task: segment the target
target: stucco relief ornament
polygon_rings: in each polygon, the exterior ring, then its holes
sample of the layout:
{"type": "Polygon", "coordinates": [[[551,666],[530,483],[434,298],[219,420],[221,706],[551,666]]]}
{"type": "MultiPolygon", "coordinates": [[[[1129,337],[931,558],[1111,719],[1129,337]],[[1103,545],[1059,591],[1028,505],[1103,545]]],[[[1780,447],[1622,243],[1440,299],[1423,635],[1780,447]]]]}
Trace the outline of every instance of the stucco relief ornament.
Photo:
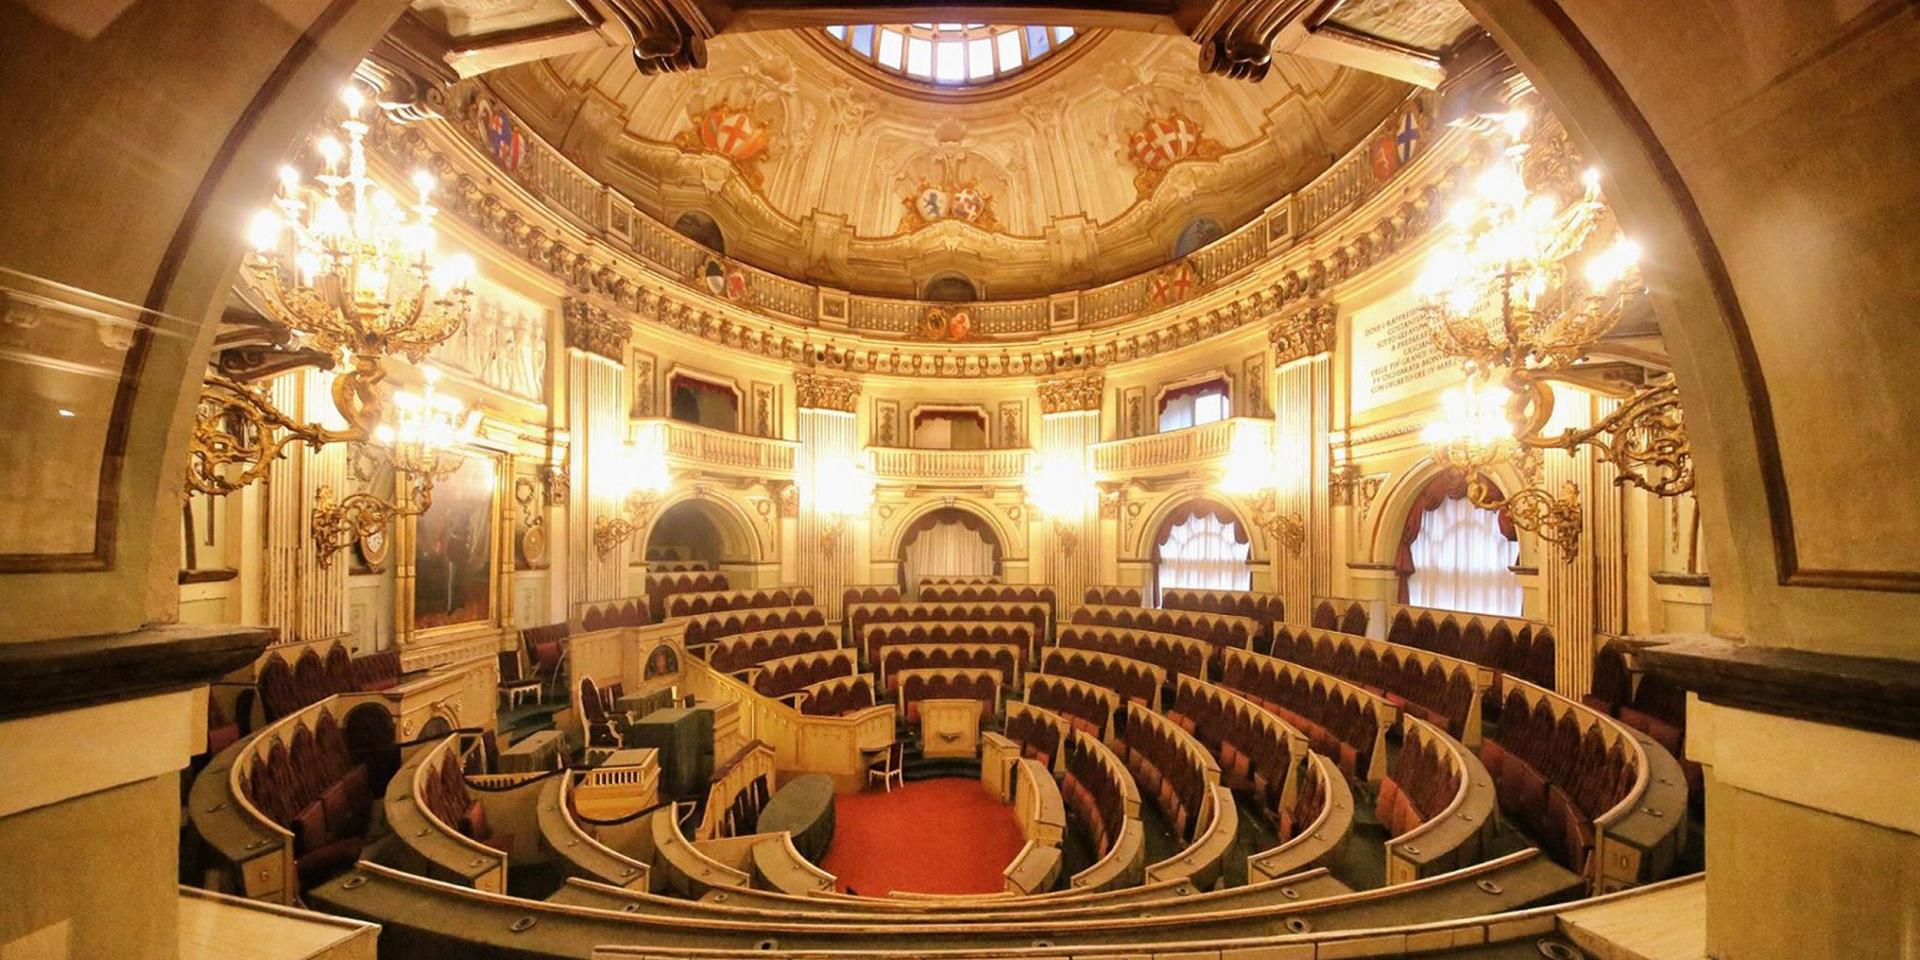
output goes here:
{"type": "Polygon", "coordinates": [[[1148,197],[1165,177],[1168,170],[1177,163],[1191,159],[1214,159],[1224,154],[1224,147],[1217,141],[1205,136],[1201,124],[1176,110],[1160,116],[1149,116],[1142,125],[1126,133],[1126,159],[1137,170],[1134,181],[1139,198],[1148,197]]]}
{"type": "Polygon", "coordinates": [[[1042,411],[1046,413],[1073,412],[1099,409],[1104,386],[1104,376],[1087,376],[1069,379],[1045,381],[1038,386],[1038,395],[1042,411]]]}

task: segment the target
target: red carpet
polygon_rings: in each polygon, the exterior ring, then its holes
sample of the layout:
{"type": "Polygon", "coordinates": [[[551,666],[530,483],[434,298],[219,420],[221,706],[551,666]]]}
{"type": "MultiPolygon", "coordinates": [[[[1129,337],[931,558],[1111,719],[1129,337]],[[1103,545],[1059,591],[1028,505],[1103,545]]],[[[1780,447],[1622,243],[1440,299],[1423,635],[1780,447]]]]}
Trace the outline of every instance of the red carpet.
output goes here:
{"type": "Polygon", "coordinates": [[[838,877],[840,889],[866,896],[882,896],[897,890],[928,893],[991,893],[1003,889],[1003,870],[1017,857],[1025,842],[1011,806],[1004,805],[976,779],[944,778],[909,783],[888,793],[876,789],[836,798],[834,838],[821,866],[838,877]]]}

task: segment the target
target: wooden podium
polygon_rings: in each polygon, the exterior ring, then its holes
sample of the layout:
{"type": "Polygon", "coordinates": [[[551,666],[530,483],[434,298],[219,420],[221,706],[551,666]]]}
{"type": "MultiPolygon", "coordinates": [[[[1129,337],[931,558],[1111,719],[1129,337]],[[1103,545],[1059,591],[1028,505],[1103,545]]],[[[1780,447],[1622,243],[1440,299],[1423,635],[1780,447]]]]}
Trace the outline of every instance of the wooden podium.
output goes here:
{"type": "Polygon", "coordinates": [[[919,712],[923,756],[931,758],[975,757],[979,749],[982,702],[973,698],[957,699],[936,698],[919,701],[919,712]]]}

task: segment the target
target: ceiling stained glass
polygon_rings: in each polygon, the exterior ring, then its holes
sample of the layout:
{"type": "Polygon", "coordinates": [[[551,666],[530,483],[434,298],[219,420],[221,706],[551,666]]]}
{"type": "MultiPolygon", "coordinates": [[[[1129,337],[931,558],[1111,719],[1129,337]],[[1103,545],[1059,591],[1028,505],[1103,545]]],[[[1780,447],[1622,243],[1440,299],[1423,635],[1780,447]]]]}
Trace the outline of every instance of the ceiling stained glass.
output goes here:
{"type": "Polygon", "coordinates": [[[916,23],[901,25],[845,25],[825,27],[826,33],[839,45],[884,71],[936,86],[959,87],[989,83],[1012,74],[1056,52],[1074,39],[1077,30],[1068,26],[1009,26],[974,23],[916,23]]]}

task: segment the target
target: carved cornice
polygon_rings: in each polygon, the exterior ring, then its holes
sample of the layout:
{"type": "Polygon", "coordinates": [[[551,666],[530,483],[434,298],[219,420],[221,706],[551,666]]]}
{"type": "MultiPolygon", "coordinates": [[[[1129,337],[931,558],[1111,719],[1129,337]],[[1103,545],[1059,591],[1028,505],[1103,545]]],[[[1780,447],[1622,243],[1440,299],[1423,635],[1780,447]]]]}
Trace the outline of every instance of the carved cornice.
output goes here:
{"type": "Polygon", "coordinates": [[[1306,305],[1275,321],[1269,330],[1269,339],[1274,352],[1274,364],[1278,366],[1297,359],[1331,352],[1335,347],[1337,311],[1332,302],[1318,301],[1306,305]]]}
{"type": "Polygon", "coordinates": [[[640,73],[647,74],[703,69],[707,64],[706,42],[717,33],[715,26],[704,13],[700,4],[684,0],[603,0],[616,21],[624,28],[632,43],[631,54],[640,73]]]}
{"type": "Polygon", "coordinates": [[[1101,405],[1104,387],[1104,376],[1093,375],[1066,379],[1045,381],[1038,385],[1039,402],[1043,413],[1053,413],[1098,410],[1101,405]]]}
{"type": "Polygon", "coordinates": [[[448,121],[395,125],[377,120],[369,144],[398,171],[425,165],[443,182],[445,211],[593,303],[632,312],[635,319],[729,348],[794,364],[861,374],[949,378],[1056,377],[1150,358],[1272,319],[1290,308],[1311,303],[1407,247],[1437,224],[1453,184],[1461,181],[1464,167],[1456,161],[1400,191],[1380,194],[1309,243],[1296,246],[1213,292],[1112,327],[1053,334],[1035,341],[919,344],[908,341],[879,340],[775,318],[697,290],[659,272],[609,238],[592,235],[489,170],[489,164],[448,121]]]}
{"type": "Polygon", "coordinates": [[[794,376],[796,392],[796,405],[801,408],[829,409],[849,413],[857,412],[860,389],[859,382],[849,378],[802,372],[796,372],[794,376]]]}
{"type": "Polygon", "coordinates": [[[623,318],[579,298],[570,297],[563,300],[563,315],[567,347],[599,355],[618,364],[623,364],[632,332],[631,325],[623,318]]]}

